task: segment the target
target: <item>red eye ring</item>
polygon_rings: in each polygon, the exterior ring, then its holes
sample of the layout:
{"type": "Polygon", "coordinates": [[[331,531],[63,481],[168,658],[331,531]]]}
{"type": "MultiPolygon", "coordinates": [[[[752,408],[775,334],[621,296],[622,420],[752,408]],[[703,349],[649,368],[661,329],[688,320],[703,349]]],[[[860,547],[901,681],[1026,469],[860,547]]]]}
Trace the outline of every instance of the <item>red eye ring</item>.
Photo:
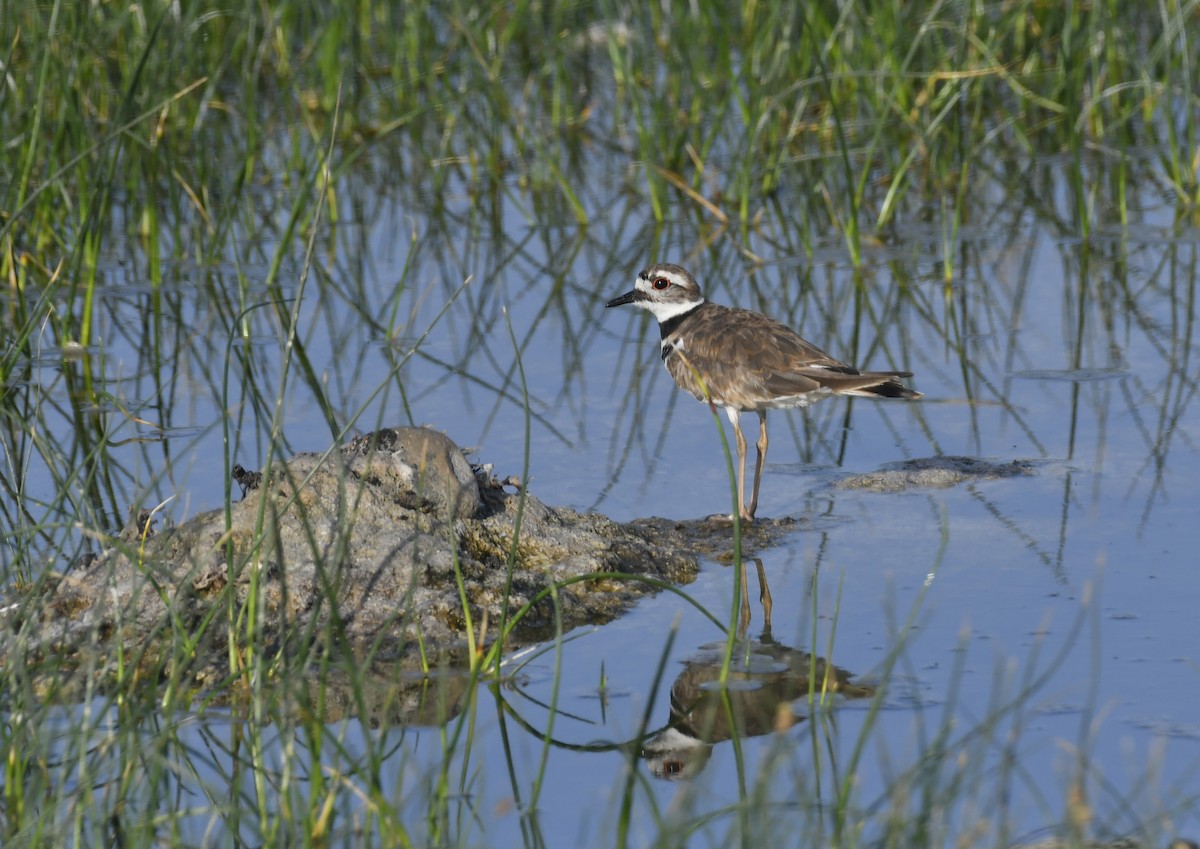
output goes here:
{"type": "Polygon", "coordinates": [[[657,277],[653,279],[652,284],[653,288],[660,291],[668,289],[672,283],[666,277],[657,277]]]}

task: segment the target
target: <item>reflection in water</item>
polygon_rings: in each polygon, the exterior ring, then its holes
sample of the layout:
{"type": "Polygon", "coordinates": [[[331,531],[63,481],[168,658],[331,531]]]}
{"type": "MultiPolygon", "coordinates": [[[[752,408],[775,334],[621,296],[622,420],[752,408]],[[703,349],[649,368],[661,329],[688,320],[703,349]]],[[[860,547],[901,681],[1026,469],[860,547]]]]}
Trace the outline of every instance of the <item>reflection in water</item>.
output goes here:
{"type": "Polygon", "coordinates": [[[704,768],[715,744],[737,737],[753,737],[787,729],[807,718],[796,713],[797,700],[807,697],[822,699],[832,692],[847,698],[872,697],[876,688],[851,681],[851,673],[807,652],[781,645],[765,633],[762,639],[739,644],[725,686],[720,681],[726,643],[707,644],[684,663],[684,668],[671,687],[669,725],[643,742],[642,752],[654,777],[672,780],[692,778],[704,768]]]}
{"type": "MultiPolygon", "coordinates": [[[[424,675],[390,664],[377,662],[369,668],[352,672],[336,668],[324,669],[320,675],[302,678],[279,692],[279,707],[285,715],[310,717],[325,725],[356,718],[363,727],[374,730],[402,727],[440,727],[456,719],[468,705],[476,687],[468,671],[461,667],[443,667],[424,675]]],[[[225,700],[215,699],[210,704],[222,705],[225,700]]]]}
{"type": "Polygon", "coordinates": [[[758,578],[760,603],[763,609],[764,620],[763,631],[763,639],[770,639],[771,625],[771,618],[773,603],[762,560],[760,557],[741,558],[740,568],[741,596],[739,627],[738,637],[743,637],[751,619],[751,613],[747,583],[746,570],[746,560],[752,560],[755,564],[758,578]]]}

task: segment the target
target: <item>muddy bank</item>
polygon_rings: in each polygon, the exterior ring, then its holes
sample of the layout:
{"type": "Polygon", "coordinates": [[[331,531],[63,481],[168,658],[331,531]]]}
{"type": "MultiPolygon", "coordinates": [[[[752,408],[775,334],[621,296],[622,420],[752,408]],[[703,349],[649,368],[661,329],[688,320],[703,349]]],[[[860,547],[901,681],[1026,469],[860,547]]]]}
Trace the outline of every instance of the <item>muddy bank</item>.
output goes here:
{"type": "MultiPolygon", "coordinates": [[[[548,637],[557,629],[608,621],[656,586],[628,575],[677,585],[694,579],[700,554],[726,555],[731,544],[729,526],[654,521],[620,524],[601,515],[547,506],[512,482],[496,480],[490,467],[470,464],[452,440],[428,428],[383,429],[325,454],[303,454],[258,473],[236,468],[234,477],[244,491],[243,499],[155,534],[153,518],[144,513],[102,551],[28,588],[4,610],[0,661],[44,666],[44,660],[58,658],[66,672],[81,669],[102,680],[112,678],[119,662],[154,681],[186,657],[185,678],[201,686],[229,675],[229,643],[252,631],[249,617],[256,616],[266,645],[275,651],[306,651],[315,644],[387,659],[405,669],[417,668],[422,652],[430,663],[463,659],[467,618],[457,576],[476,632],[487,622],[486,641],[495,640],[503,609],[509,557],[514,558],[508,610],[534,604],[508,640],[514,646],[548,637]],[[557,602],[538,595],[558,585],[557,602]],[[181,652],[180,640],[195,644],[181,652]]],[[[761,544],[790,524],[766,522],[749,533],[746,547],[761,544]]]]}

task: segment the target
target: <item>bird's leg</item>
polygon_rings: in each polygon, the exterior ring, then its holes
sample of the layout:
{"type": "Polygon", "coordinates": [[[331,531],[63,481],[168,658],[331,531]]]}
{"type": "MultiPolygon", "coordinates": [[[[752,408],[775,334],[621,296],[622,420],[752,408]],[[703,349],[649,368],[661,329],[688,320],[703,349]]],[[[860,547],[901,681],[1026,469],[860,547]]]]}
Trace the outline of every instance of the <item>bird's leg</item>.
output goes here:
{"type": "Polygon", "coordinates": [[[760,432],[757,444],[757,457],[751,502],[748,509],[748,518],[752,520],[756,511],[760,481],[764,465],[768,442],[765,410],[759,410],[758,414],[760,421],[760,432]]]}
{"type": "Polygon", "coordinates": [[[738,453],[738,507],[742,520],[753,521],[753,510],[747,511],[744,498],[745,480],[745,464],[747,449],[747,443],[740,425],[740,411],[727,407],[726,412],[733,426],[738,453]]]}

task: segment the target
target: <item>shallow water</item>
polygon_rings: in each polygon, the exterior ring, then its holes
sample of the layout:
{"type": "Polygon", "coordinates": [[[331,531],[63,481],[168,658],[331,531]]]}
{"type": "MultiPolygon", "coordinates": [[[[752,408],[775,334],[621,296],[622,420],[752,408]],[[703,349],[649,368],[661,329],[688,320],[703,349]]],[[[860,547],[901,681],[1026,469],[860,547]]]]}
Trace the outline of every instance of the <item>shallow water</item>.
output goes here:
{"type": "MultiPolygon", "coordinates": [[[[1137,225],[1085,243],[1071,232],[1072,213],[1004,206],[1005,186],[980,191],[981,226],[962,231],[949,286],[937,239],[915,230],[869,252],[859,285],[835,234],[814,234],[814,259],[778,252],[794,222],[764,221],[745,247],[770,261],[750,264],[731,233],[700,250],[688,211],[651,247],[651,224],[634,199],[595,198],[593,228],[532,228],[521,209],[506,208],[499,233],[477,220],[465,195],[443,197],[442,219],[431,219],[408,197],[381,192],[369,214],[342,216],[301,295],[301,337],[339,423],[357,431],[412,421],[440,427],[503,476],[522,474],[526,424],[510,324],[531,398],[529,487],[542,500],[627,518],[696,518],[730,509],[729,485],[716,425],[706,408],[676,390],[659,364],[656,327],[647,315],[603,308],[650,260],[678,261],[692,268],[712,299],[770,312],[834,355],[864,367],[910,369],[920,403],[827,400],[807,411],[775,412],[759,515],[796,517],[801,523],[779,545],[760,552],[774,599],[773,639],[818,654],[885,689],[880,714],[853,700],[777,734],[717,743],[692,781],[661,782],[619,745],[666,723],[670,684],[686,658],[721,636],[711,623],[674,594],[643,600],[626,618],[585,632],[520,669],[504,687],[479,692],[469,752],[450,766],[463,806],[454,831],[467,844],[520,845],[537,829],[561,846],[611,841],[630,762],[645,776],[632,802],[634,843],[647,842],[660,826],[721,809],[752,791],[774,801],[764,832],[786,833],[822,816],[851,763],[861,727],[876,724],[852,772],[857,804],[869,813],[887,806],[898,775],[918,764],[941,722],[952,717],[954,745],[939,768],[968,785],[944,816],[961,827],[1005,820],[1015,836],[1065,818],[1071,781],[1083,768],[1094,822],[1117,831],[1148,821],[1165,833],[1199,829],[1200,740],[1196,613],[1200,438],[1196,374],[1196,286],[1200,233],[1173,225],[1170,210],[1147,197],[1137,225]],[[1030,463],[1032,475],[887,495],[837,489],[841,475],[940,453],[1030,463]],[[393,380],[387,370],[432,323],[432,330],[393,380]],[[543,758],[547,759],[534,814],[521,820],[543,758]],[[400,345],[389,349],[382,335],[394,310],[400,345]],[[664,679],[654,673],[669,642],[664,679]]],[[[253,469],[265,462],[266,411],[249,403],[248,382],[271,398],[280,379],[278,325],[264,309],[252,313],[224,402],[221,393],[231,320],[182,267],[155,325],[145,323],[152,299],[133,260],[113,261],[102,294],[103,359],[84,360],[117,403],[104,420],[115,435],[113,504],[154,503],[172,494],[175,521],[222,503],[221,409],[229,410],[235,461],[253,469]],[[111,412],[129,410],[162,430],[111,412]]],[[[371,736],[395,738],[381,792],[408,805],[419,834],[431,778],[441,769],[440,728],[368,729],[349,719],[330,727],[347,748],[323,753],[323,768],[358,769],[354,752],[371,736]]],[[[284,435],[292,450],[324,449],[332,434],[311,394],[294,374],[284,400],[284,435]]],[[[63,402],[82,377],[80,360],[61,361],[51,351],[32,366],[27,385],[47,401],[63,402]]],[[[688,592],[720,617],[730,608],[731,569],[711,561],[688,592]]],[[[733,812],[708,819],[688,845],[721,845],[738,823],[733,812]]],[[[29,470],[30,495],[48,497],[55,485],[37,468],[29,470]]],[[[214,713],[193,733],[221,737],[226,719],[214,713]]],[[[50,416],[59,440],[70,445],[76,421],[50,416]]],[[[190,780],[221,784],[219,758],[190,780]]]]}

